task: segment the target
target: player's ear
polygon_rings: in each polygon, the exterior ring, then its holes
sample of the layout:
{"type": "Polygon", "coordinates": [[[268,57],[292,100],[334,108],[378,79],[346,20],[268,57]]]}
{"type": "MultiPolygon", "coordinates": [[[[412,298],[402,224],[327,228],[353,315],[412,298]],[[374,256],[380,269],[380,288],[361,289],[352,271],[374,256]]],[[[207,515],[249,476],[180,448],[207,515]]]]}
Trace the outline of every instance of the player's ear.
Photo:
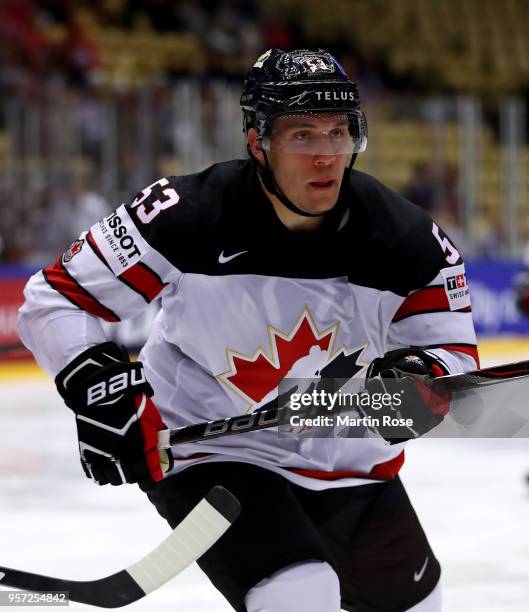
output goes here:
{"type": "Polygon", "coordinates": [[[248,139],[248,144],[253,155],[259,162],[264,165],[265,161],[261,141],[257,138],[257,134],[255,128],[249,128],[247,137],[248,139]]]}

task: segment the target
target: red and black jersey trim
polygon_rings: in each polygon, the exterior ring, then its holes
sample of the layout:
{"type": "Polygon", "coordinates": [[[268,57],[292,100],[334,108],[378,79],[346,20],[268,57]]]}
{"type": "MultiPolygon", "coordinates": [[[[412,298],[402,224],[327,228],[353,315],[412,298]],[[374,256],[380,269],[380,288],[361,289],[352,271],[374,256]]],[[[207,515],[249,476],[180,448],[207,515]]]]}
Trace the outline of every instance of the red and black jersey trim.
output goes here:
{"type": "Polygon", "coordinates": [[[156,298],[166,285],[161,279],[157,273],[140,261],[129,268],[118,277],[141,295],[149,302],[156,298]]]}
{"type": "Polygon", "coordinates": [[[475,360],[478,369],[480,366],[480,362],[478,350],[477,346],[473,344],[463,343],[452,343],[450,344],[443,344],[429,345],[426,347],[418,347],[416,348],[428,349],[443,349],[443,350],[459,352],[470,356],[475,360]]]}
{"type": "MultiPolygon", "coordinates": [[[[332,481],[339,480],[343,478],[354,478],[385,481],[395,478],[403,465],[405,458],[404,450],[395,457],[385,462],[375,465],[370,472],[365,472],[354,470],[328,471],[299,469],[300,468],[284,468],[291,472],[303,476],[320,480],[332,481]]],[[[212,455],[212,453],[196,453],[183,457],[175,457],[175,461],[181,460],[186,461],[192,459],[197,459],[212,455]]]]}
{"type": "Polygon", "coordinates": [[[304,476],[321,480],[333,481],[345,478],[355,478],[386,481],[395,478],[404,463],[405,455],[403,450],[401,453],[388,461],[375,465],[370,472],[364,472],[353,470],[331,471],[308,470],[295,468],[289,468],[289,471],[304,476]]]}
{"type": "Polygon", "coordinates": [[[85,289],[68,273],[59,256],[54,264],[43,269],[43,273],[44,277],[50,286],[79,308],[93,315],[110,322],[117,322],[121,320],[114,312],[102,304],[85,289]]]}
{"type": "Polygon", "coordinates": [[[102,254],[97,244],[94,239],[92,234],[90,230],[86,236],[86,238],[88,243],[94,253],[109,270],[111,270],[111,268],[102,254]]]}
{"type": "MultiPolygon", "coordinates": [[[[155,299],[166,285],[156,272],[141,262],[138,262],[125,271],[117,277],[121,282],[137,293],[148,303],[155,299]]],[[[100,259],[110,271],[110,267],[105,259],[90,231],[87,236],[87,241],[90,246],[99,259],[100,259]]]]}
{"type": "MultiPolygon", "coordinates": [[[[421,314],[425,314],[441,312],[450,312],[450,307],[446,293],[443,285],[435,285],[417,291],[406,298],[393,317],[392,322],[397,322],[409,317],[421,314]]],[[[451,312],[463,313],[464,312],[472,312],[471,305],[451,312]]]]}

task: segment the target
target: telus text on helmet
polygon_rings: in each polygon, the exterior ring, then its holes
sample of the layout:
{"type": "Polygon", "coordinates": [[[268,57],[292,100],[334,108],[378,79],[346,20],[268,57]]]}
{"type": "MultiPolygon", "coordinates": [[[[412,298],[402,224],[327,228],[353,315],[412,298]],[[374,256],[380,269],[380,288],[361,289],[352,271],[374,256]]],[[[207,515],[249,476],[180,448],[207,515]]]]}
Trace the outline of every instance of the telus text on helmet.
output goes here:
{"type": "Polygon", "coordinates": [[[319,102],[320,100],[333,101],[338,101],[342,100],[347,101],[355,101],[355,96],[354,92],[350,91],[343,91],[339,92],[335,91],[315,91],[314,93],[317,97],[319,102]]]}
{"type": "Polygon", "coordinates": [[[301,106],[305,105],[309,100],[311,96],[316,96],[317,101],[348,101],[355,102],[355,93],[352,91],[305,91],[293,97],[289,100],[288,106],[296,105],[301,106]]]}

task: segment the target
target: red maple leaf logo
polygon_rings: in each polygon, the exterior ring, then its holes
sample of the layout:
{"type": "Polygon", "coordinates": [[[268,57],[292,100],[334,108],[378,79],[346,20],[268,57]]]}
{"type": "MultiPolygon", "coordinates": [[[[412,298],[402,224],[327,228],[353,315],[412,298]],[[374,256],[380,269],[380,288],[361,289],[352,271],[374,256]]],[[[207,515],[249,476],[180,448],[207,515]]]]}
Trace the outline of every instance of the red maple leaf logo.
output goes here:
{"type": "Polygon", "coordinates": [[[321,354],[324,350],[326,361],[331,353],[332,344],[338,327],[337,323],[320,333],[317,328],[308,309],[305,309],[298,320],[287,334],[269,326],[270,342],[270,357],[260,348],[253,356],[237,354],[233,349],[228,349],[228,358],[232,365],[230,369],[219,376],[226,383],[232,388],[243,394],[246,400],[253,404],[259,403],[268,393],[276,388],[280,382],[292,369],[298,360],[311,355],[315,352],[321,354]]]}
{"type": "Polygon", "coordinates": [[[79,239],[72,243],[63,255],[63,263],[69,262],[74,256],[80,252],[84,243],[84,239],[79,239]]]}

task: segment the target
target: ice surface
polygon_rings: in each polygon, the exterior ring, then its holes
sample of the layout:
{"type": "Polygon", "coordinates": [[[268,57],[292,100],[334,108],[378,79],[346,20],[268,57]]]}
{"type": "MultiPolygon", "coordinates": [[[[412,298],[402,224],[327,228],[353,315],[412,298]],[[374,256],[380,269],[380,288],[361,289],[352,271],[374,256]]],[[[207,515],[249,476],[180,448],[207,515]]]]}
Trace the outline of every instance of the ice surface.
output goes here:
{"type": "MultiPolygon", "coordinates": [[[[75,429],[72,416],[57,397],[52,383],[42,378],[0,383],[0,565],[75,579],[95,579],[129,566],[155,547],[169,532],[169,528],[157,514],[142,492],[133,486],[98,487],[85,478],[78,461],[75,429]]],[[[455,440],[429,439],[409,443],[402,477],[425,530],[442,565],[446,612],[524,612],[529,609],[529,488],[524,479],[529,467],[529,439],[501,440],[455,440]]],[[[135,610],[220,612],[232,609],[208,582],[197,566],[193,565],[167,585],[127,609],[135,610]]],[[[70,610],[89,610],[87,606],[71,603],[70,610]]]]}

